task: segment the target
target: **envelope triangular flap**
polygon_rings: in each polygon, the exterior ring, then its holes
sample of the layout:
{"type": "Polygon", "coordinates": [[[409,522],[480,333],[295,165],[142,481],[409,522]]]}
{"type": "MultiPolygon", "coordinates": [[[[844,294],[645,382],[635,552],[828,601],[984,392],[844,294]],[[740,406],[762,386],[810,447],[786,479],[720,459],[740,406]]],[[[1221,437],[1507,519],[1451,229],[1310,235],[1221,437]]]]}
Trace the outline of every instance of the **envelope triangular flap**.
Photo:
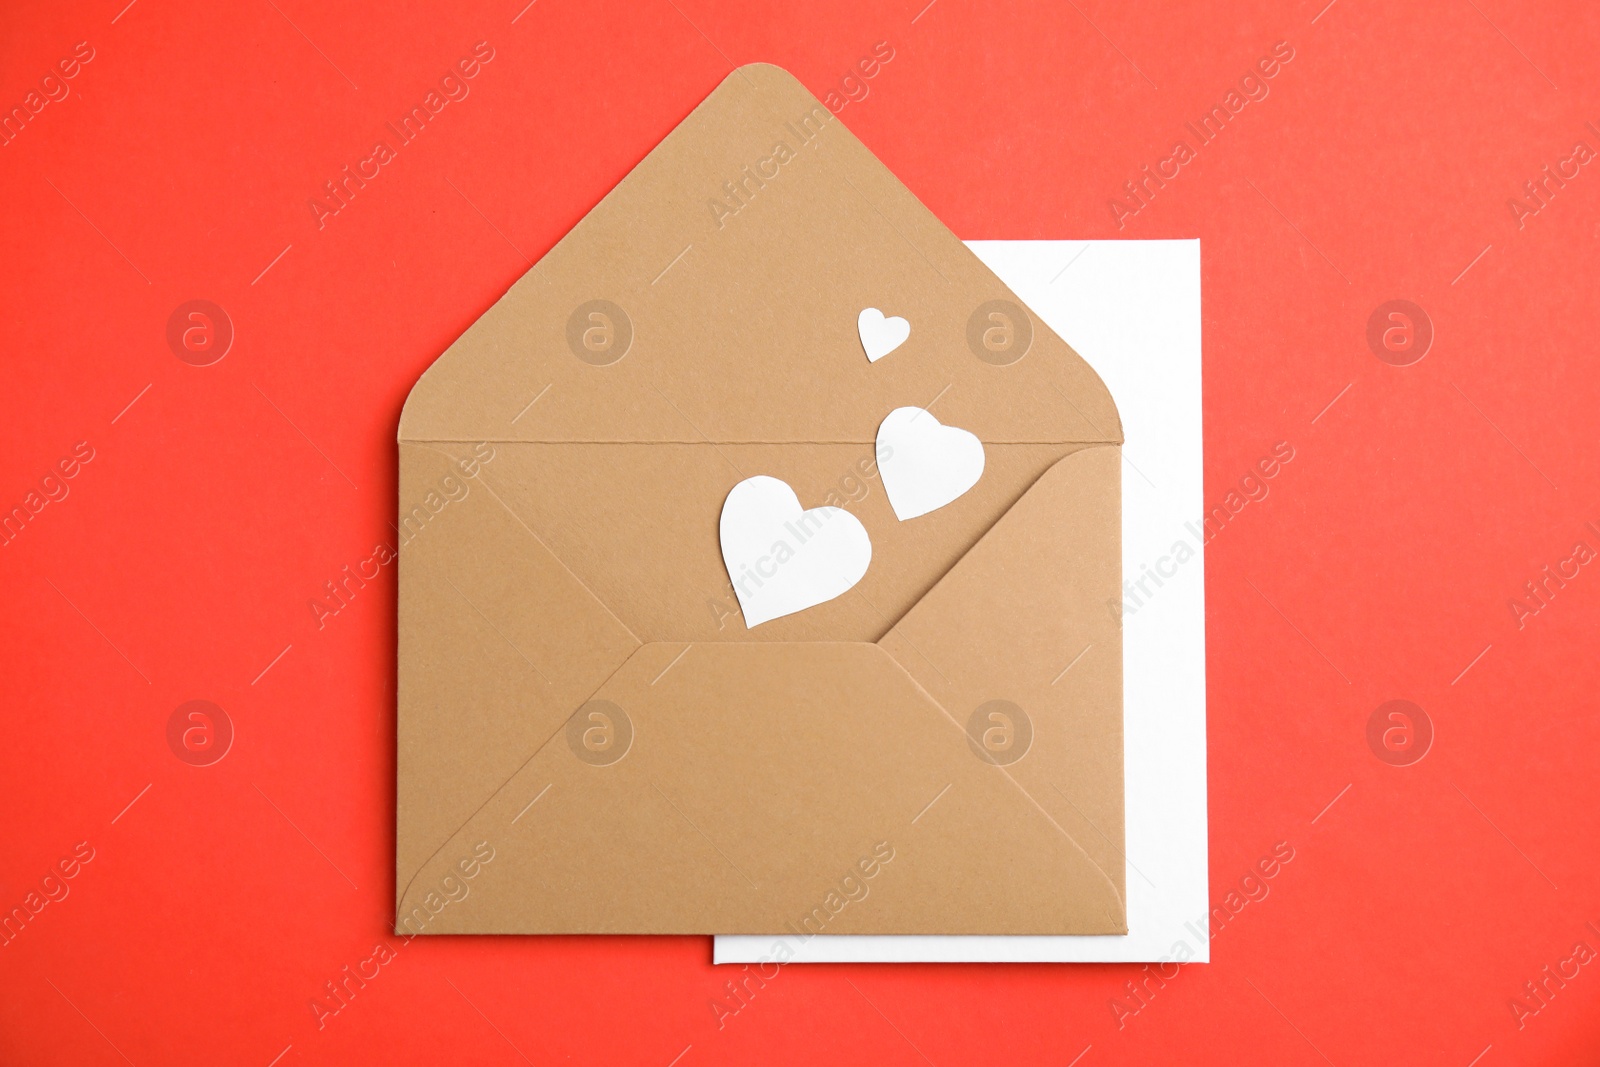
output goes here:
{"type": "Polygon", "coordinates": [[[1113,881],[1012,777],[970,755],[966,735],[881,648],[868,644],[815,642],[799,644],[644,646],[596,694],[611,714],[630,722],[626,754],[578,758],[565,737],[538,751],[426,867],[398,910],[401,930],[437,933],[894,933],[1116,933],[1125,930],[1120,880],[1113,881]],[[496,865],[436,918],[425,892],[451,881],[459,857],[481,842],[496,865]],[[889,867],[865,886],[858,863],[874,854],[889,867]],[[845,890],[871,902],[845,909],[835,901],[843,874],[845,890]]]}
{"type": "Polygon", "coordinates": [[[871,442],[885,413],[904,404],[932,405],[942,421],[969,429],[986,442],[1120,443],[1121,429],[1114,404],[1096,373],[1036,317],[794,78],[775,66],[756,64],[736,70],[424,374],[408,398],[400,426],[400,441],[653,442],[871,442]],[[911,336],[899,349],[869,364],[857,335],[857,313],[870,306],[911,322],[911,336]]]}

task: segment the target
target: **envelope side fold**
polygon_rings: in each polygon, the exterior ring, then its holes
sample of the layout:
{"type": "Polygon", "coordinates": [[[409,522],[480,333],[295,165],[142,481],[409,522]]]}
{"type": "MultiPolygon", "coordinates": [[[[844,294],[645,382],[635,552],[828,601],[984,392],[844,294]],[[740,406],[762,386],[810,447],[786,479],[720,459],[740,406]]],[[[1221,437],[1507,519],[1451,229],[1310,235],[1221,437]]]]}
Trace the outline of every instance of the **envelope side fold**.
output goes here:
{"type": "Polygon", "coordinates": [[[880,642],[930,694],[966,724],[975,752],[984,752],[1094,858],[1122,894],[1125,887],[1122,726],[1121,555],[1120,446],[1087,447],[1058,460],[880,642]]]}
{"type": "Polygon", "coordinates": [[[503,503],[482,476],[495,454],[471,449],[405,444],[400,451],[400,540],[397,702],[397,901],[422,865],[613,670],[637,648],[639,643],[503,503]]]}

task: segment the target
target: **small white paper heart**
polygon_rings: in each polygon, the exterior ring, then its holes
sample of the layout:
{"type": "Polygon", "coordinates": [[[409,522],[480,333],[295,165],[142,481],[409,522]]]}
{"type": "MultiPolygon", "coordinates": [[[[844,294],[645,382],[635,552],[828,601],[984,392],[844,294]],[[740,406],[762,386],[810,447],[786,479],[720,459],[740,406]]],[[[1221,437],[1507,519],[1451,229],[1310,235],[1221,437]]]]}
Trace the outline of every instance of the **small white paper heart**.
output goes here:
{"type": "Polygon", "coordinates": [[[769,476],[756,476],[737,483],[726,499],[720,516],[720,539],[724,561],[748,628],[829,601],[849,590],[864,576],[871,559],[871,540],[859,520],[843,509],[826,506],[803,511],[796,494],[787,483],[769,476]]]}
{"type": "Polygon", "coordinates": [[[883,483],[893,510],[901,521],[924,515],[954,501],[978,483],[985,467],[985,452],[980,439],[966,430],[945,426],[923,408],[910,406],[894,409],[878,428],[876,450],[883,483]]]}
{"type": "Polygon", "coordinates": [[[910,332],[909,322],[903,317],[886,317],[879,309],[870,307],[861,311],[858,316],[858,333],[869,362],[875,362],[896,349],[908,339],[910,332]]]}

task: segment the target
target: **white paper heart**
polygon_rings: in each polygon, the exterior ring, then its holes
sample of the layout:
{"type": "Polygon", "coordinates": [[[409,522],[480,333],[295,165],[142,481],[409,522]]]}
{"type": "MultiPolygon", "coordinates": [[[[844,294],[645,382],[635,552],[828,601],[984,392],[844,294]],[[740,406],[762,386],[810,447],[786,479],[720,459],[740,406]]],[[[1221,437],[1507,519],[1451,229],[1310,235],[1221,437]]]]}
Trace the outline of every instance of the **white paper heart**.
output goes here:
{"type": "Polygon", "coordinates": [[[871,559],[871,540],[859,520],[843,509],[825,506],[803,511],[796,494],[784,481],[768,476],[756,476],[737,483],[724,502],[720,520],[720,539],[724,561],[748,628],[829,601],[849,590],[864,576],[871,559]]]}
{"type": "Polygon", "coordinates": [[[974,434],[962,429],[944,426],[926,410],[913,406],[895,408],[879,427],[876,447],[879,470],[892,508],[901,521],[924,515],[954,501],[978,483],[985,467],[985,452],[981,441],[974,434]]]}
{"type": "Polygon", "coordinates": [[[861,311],[858,316],[858,333],[869,362],[875,362],[896,349],[908,339],[910,332],[909,322],[903,317],[886,317],[880,309],[869,307],[861,311]]]}

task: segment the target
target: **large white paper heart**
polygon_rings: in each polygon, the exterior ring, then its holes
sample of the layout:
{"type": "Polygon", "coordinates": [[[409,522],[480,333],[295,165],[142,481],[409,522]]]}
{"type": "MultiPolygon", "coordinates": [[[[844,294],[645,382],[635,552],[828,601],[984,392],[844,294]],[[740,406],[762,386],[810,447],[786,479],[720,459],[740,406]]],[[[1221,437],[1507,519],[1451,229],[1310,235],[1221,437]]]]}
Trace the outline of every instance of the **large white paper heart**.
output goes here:
{"type": "Polygon", "coordinates": [[[982,443],[974,434],[962,429],[944,426],[926,410],[913,406],[894,409],[878,428],[876,449],[879,469],[891,506],[901,521],[929,513],[956,500],[978,482],[984,470],[985,455],[982,443]]]}
{"type": "Polygon", "coordinates": [[[720,515],[720,539],[724,561],[748,628],[839,597],[864,576],[871,559],[871,540],[859,520],[843,509],[826,506],[803,511],[796,494],[787,483],[767,475],[742,480],[729,492],[720,515]]]}
{"type": "Polygon", "coordinates": [[[858,318],[858,333],[869,362],[875,362],[896,349],[908,339],[910,332],[909,322],[903,317],[886,317],[880,309],[869,307],[860,312],[858,318]]]}

